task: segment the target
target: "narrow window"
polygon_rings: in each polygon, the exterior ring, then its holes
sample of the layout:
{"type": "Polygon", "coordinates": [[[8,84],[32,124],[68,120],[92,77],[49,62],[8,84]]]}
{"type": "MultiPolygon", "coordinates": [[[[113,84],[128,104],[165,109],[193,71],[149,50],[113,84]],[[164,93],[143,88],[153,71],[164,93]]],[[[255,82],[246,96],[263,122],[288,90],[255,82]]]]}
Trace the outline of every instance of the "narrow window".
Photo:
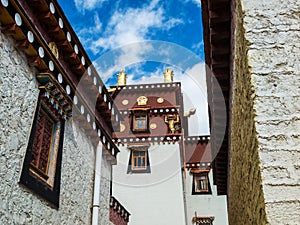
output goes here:
{"type": "Polygon", "coordinates": [[[134,116],[134,130],[146,130],[147,128],[147,119],[146,114],[138,114],[134,116]]]}
{"type": "Polygon", "coordinates": [[[131,154],[132,154],[132,170],[145,170],[147,166],[147,152],[145,151],[137,151],[133,150],[131,154]]]}
{"type": "Polygon", "coordinates": [[[45,111],[42,107],[39,113],[37,121],[36,130],[34,137],[32,149],[32,159],[30,163],[31,169],[41,176],[45,179],[49,178],[48,177],[47,172],[48,174],[49,159],[52,148],[52,140],[55,135],[56,127],[56,121],[49,115],[45,111]]]}
{"type": "Polygon", "coordinates": [[[195,188],[196,192],[208,192],[208,179],[207,174],[201,173],[203,174],[195,175],[194,180],[195,178],[195,188]]]}
{"type": "Polygon", "coordinates": [[[41,91],[31,131],[21,175],[20,183],[24,185],[51,203],[58,207],[59,203],[60,177],[60,172],[62,152],[64,124],[64,120],[61,114],[59,114],[48,98],[46,92],[41,91]]]}
{"type": "Polygon", "coordinates": [[[128,169],[127,173],[150,173],[150,163],[148,149],[149,146],[135,146],[133,147],[129,147],[130,151],[130,156],[129,160],[128,169]]]}
{"type": "Polygon", "coordinates": [[[193,193],[191,194],[211,194],[211,190],[208,176],[208,172],[199,172],[197,173],[193,173],[193,193]]]}
{"type": "Polygon", "coordinates": [[[148,115],[147,110],[133,110],[132,113],[132,123],[131,128],[132,126],[132,131],[137,133],[138,132],[147,132],[149,131],[148,124],[148,115]]]}

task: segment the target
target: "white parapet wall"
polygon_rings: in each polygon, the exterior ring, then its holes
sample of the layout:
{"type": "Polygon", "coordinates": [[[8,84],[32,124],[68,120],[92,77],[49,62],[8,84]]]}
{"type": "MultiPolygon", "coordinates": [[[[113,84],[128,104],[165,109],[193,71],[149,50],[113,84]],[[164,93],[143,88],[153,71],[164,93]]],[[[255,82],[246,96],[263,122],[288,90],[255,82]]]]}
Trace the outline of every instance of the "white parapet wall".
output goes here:
{"type": "Polygon", "coordinates": [[[180,150],[178,142],[173,144],[154,144],[149,147],[148,153],[151,173],[127,173],[128,165],[129,163],[130,151],[126,146],[120,147],[120,152],[118,156],[118,164],[113,167],[113,194],[121,204],[125,205],[127,210],[131,213],[129,224],[132,225],[139,225],[166,224],[181,225],[185,224],[185,214],[183,194],[182,175],[181,171],[180,150]]]}
{"type": "Polygon", "coordinates": [[[211,189],[211,193],[197,195],[193,194],[192,188],[193,186],[193,175],[188,171],[186,172],[185,187],[186,204],[187,220],[187,225],[194,225],[193,221],[193,217],[196,215],[200,217],[214,217],[213,224],[216,225],[228,225],[227,208],[226,195],[217,195],[217,190],[215,185],[213,185],[213,172],[211,169],[208,175],[211,189]]]}

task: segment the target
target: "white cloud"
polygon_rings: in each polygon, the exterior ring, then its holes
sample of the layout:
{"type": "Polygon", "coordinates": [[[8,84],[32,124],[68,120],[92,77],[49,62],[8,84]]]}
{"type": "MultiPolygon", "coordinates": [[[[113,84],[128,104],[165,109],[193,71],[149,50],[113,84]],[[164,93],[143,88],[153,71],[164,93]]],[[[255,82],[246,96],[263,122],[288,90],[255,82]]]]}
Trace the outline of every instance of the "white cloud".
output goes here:
{"type": "Polygon", "coordinates": [[[92,35],[96,35],[100,33],[102,29],[102,24],[99,17],[98,13],[96,12],[94,15],[93,22],[95,23],[91,26],[85,27],[79,30],[78,35],[81,37],[85,37],[81,39],[84,41],[86,37],[88,37],[92,35]]]}
{"type": "Polygon", "coordinates": [[[138,64],[140,65],[136,66],[132,72],[132,74],[128,74],[127,84],[143,84],[158,83],[162,83],[164,80],[163,75],[164,71],[163,68],[160,68],[153,72],[152,72],[145,74],[145,72],[141,70],[143,64],[138,64]],[[144,74],[137,79],[136,80],[136,75],[139,74],[144,74]]]}
{"type": "Polygon", "coordinates": [[[197,51],[204,48],[204,44],[203,40],[197,43],[192,45],[192,49],[193,49],[197,51]]]}
{"type": "Polygon", "coordinates": [[[102,66],[99,65],[97,61],[95,62],[93,62],[93,64],[99,75],[103,82],[106,83],[109,78],[115,73],[113,72],[119,71],[124,68],[121,67],[117,64],[113,66],[108,67],[107,69],[103,69],[102,66]]]}
{"type": "Polygon", "coordinates": [[[201,0],[193,0],[191,1],[195,4],[200,8],[201,8],[201,0]]]}
{"type": "Polygon", "coordinates": [[[148,6],[147,8],[140,8],[136,9],[130,8],[123,12],[117,12],[112,16],[107,28],[106,29],[103,34],[103,37],[101,37],[97,40],[93,42],[93,49],[96,54],[99,48],[110,49],[118,47],[123,45],[141,41],[145,39],[148,32],[150,28],[158,28],[162,26],[163,22],[163,10],[160,8],[156,10],[148,10],[148,6]]]}
{"type": "Polygon", "coordinates": [[[86,12],[84,11],[87,10],[91,10],[97,7],[101,7],[99,6],[103,5],[101,4],[107,0],[73,0],[75,1],[75,5],[78,11],[80,11],[82,13],[86,12]]]}
{"type": "Polygon", "coordinates": [[[190,3],[190,2],[194,3],[197,7],[201,8],[201,0],[184,0],[185,3],[190,3]]]}
{"type": "Polygon", "coordinates": [[[171,19],[167,21],[164,25],[167,30],[168,30],[176,26],[184,23],[185,22],[181,19],[177,18],[171,18],[171,19]]]}
{"type": "Polygon", "coordinates": [[[102,24],[99,17],[98,13],[95,13],[94,18],[95,25],[94,29],[97,31],[101,31],[102,25],[102,24]]]}
{"type": "Polygon", "coordinates": [[[205,63],[199,63],[190,68],[186,70],[184,76],[180,77],[182,85],[184,102],[184,106],[185,112],[192,108],[196,108],[196,114],[189,117],[189,135],[209,134],[208,114],[207,95],[205,68],[205,63]]]}
{"type": "MultiPolygon", "coordinates": [[[[179,45],[173,43],[161,41],[144,41],[136,43],[125,45],[120,48],[114,49],[103,54],[94,62],[97,66],[98,71],[100,76],[103,80],[106,83],[109,78],[115,73],[123,69],[132,68],[136,64],[140,64],[143,66],[147,62],[154,62],[161,63],[165,65],[174,65],[179,68],[183,71],[187,71],[191,68],[202,60],[196,54],[189,50],[179,45]]],[[[140,73],[134,73],[138,76],[141,76],[145,73],[141,70],[140,73]]],[[[161,68],[164,70],[167,68],[161,68]]]]}
{"type": "MultiPolygon", "coordinates": [[[[159,0],[152,0],[149,4],[139,8],[131,8],[123,9],[123,11],[116,11],[108,21],[107,25],[98,36],[92,35],[93,41],[89,36],[85,39],[88,47],[95,55],[100,51],[111,50],[110,53],[117,49],[117,57],[114,55],[107,55],[103,54],[96,60],[98,65],[98,72],[105,83],[114,71],[118,71],[129,65],[136,63],[144,62],[150,56],[146,54],[157,53],[157,51],[152,43],[143,42],[149,38],[149,33],[154,31],[152,29],[168,30],[181,24],[183,24],[183,20],[176,18],[165,18],[165,11],[159,4],[159,0]],[[110,66],[109,62],[103,63],[103,58],[106,58],[110,56],[110,66]]],[[[162,59],[162,54],[165,53],[164,59],[169,59],[170,53],[165,49],[160,49],[159,53],[162,59]]]]}
{"type": "Polygon", "coordinates": [[[118,64],[127,66],[133,64],[137,62],[143,62],[144,59],[143,54],[147,52],[153,51],[153,46],[144,42],[142,43],[138,43],[131,45],[127,45],[122,47],[124,54],[121,54],[118,59],[118,64]]]}
{"type": "Polygon", "coordinates": [[[97,60],[93,62],[102,80],[105,82],[111,77],[113,73],[122,69],[127,69],[128,67],[132,68],[134,67],[136,71],[146,61],[144,55],[147,52],[154,52],[153,46],[149,43],[145,42],[141,42],[133,44],[129,45],[126,45],[121,48],[116,49],[108,52],[100,56],[97,60]]]}
{"type": "Polygon", "coordinates": [[[90,43],[90,48],[95,55],[101,50],[105,50],[112,49],[128,44],[138,42],[149,39],[150,32],[152,32],[151,28],[152,29],[168,30],[179,25],[184,23],[183,19],[177,18],[166,18],[164,9],[159,4],[159,0],[152,0],[149,4],[139,8],[126,8],[122,10],[116,11],[109,20],[107,26],[101,34],[101,38],[97,37],[94,41],[90,43]]]}
{"type": "Polygon", "coordinates": [[[184,102],[184,111],[187,112],[192,108],[196,108],[196,114],[190,116],[188,120],[189,130],[189,135],[192,136],[201,134],[202,135],[208,135],[209,133],[208,115],[207,94],[206,82],[205,63],[200,62],[185,70],[186,71],[176,74],[175,70],[174,81],[180,81],[182,85],[182,89],[184,102]]]}
{"type": "Polygon", "coordinates": [[[82,28],[77,28],[78,32],[77,33],[80,40],[83,45],[89,45],[93,40],[93,36],[97,35],[96,36],[101,34],[102,28],[102,23],[100,20],[99,16],[97,12],[95,12],[94,15],[93,20],[93,24],[92,22],[91,26],[86,26],[82,28]]]}

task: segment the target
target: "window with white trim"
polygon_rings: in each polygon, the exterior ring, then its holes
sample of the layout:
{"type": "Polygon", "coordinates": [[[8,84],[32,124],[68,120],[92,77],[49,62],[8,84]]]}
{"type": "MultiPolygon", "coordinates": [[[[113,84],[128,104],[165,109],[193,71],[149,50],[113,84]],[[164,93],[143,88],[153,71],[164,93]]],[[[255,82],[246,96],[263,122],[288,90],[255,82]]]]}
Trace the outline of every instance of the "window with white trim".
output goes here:
{"type": "Polygon", "coordinates": [[[193,183],[192,194],[211,194],[211,189],[208,175],[209,173],[209,171],[205,170],[193,170],[192,168],[191,172],[193,176],[193,183]]]}
{"type": "Polygon", "coordinates": [[[150,163],[148,150],[149,146],[148,145],[146,146],[133,146],[129,147],[130,151],[130,154],[128,166],[128,173],[150,173],[150,163]]]}

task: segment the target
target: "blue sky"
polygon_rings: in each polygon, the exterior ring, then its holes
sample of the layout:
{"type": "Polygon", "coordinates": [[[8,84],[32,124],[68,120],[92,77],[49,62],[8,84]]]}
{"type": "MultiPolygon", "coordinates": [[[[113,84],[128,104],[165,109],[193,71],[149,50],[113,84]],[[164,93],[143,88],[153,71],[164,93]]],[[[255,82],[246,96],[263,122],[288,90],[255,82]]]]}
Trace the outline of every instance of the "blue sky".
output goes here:
{"type": "Polygon", "coordinates": [[[201,109],[197,114],[200,119],[200,127],[207,127],[199,133],[208,133],[207,118],[206,90],[204,69],[203,36],[201,16],[201,0],[145,0],[141,1],[135,0],[58,0],[61,6],[93,63],[96,67],[103,81],[108,85],[116,85],[117,79],[116,74],[123,68],[128,76],[127,84],[144,83],[156,83],[163,82],[163,73],[169,66],[174,72],[174,80],[182,83],[186,109],[193,107],[201,109]]]}
{"type": "Polygon", "coordinates": [[[67,1],[63,0],[59,0],[59,2],[80,39],[92,60],[94,60],[105,51],[110,50],[123,45],[143,40],[157,40],[166,41],[178,44],[191,50],[203,58],[203,43],[201,19],[201,9],[200,0],[148,0],[144,1],[126,0],[118,0],[114,1],[108,0],[73,0],[67,1]]]}

